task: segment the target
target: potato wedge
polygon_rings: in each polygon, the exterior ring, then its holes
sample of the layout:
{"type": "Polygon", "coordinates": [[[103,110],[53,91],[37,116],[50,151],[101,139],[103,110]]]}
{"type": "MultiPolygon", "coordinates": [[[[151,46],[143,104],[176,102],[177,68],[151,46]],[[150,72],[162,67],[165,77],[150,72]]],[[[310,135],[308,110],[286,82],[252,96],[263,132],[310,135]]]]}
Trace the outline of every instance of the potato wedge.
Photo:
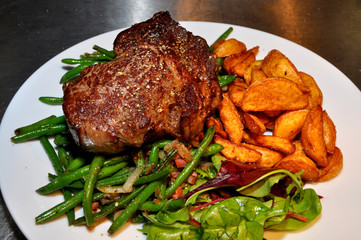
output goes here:
{"type": "Polygon", "coordinates": [[[287,155],[294,153],[296,149],[294,145],[290,140],[285,138],[268,135],[257,135],[248,131],[244,131],[243,134],[243,140],[247,143],[272,149],[278,151],[287,155]]]}
{"type": "Polygon", "coordinates": [[[241,78],[236,78],[228,87],[228,91],[229,97],[236,107],[241,107],[243,96],[248,86],[241,78]]]}
{"type": "Polygon", "coordinates": [[[305,85],[309,88],[310,92],[309,91],[310,97],[310,101],[309,108],[312,108],[318,105],[322,106],[323,100],[323,95],[319,87],[313,77],[303,72],[299,72],[302,79],[305,85]]]}
{"type": "Polygon", "coordinates": [[[242,110],[246,112],[250,111],[254,111],[295,110],[302,109],[307,107],[309,100],[306,94],[303,93],[295,83],[287,79],[279,77],[273,78],[268,78],[264,80],[257,81],[249,86],[244,95],[242,102],[242,110]]]}
{"type": "Polygon", "coordinates": [[[228,136],[229,140],[238,145],[241,143],[243,134],[243,125],[241,117],[238,111],[233,103],[230,99],[228,95],[228,91],[223,93],[223,98],[218,108],[221,121],[222,121],[224,129],[228,136]]]}
{"type": "Polygon", "coordinates": [[[262,60],[257,60],[253,62],[245,69],[244,75],[244,79],[247,85],[250,85],[252,80],[252,74],[253,68],[254,68],[260,69],[261,63],[262,65],[262,60]]]}
{"type": "Polygon", "coordinates": [[[313,161],[305,155],[297,153],[295,153],[285,157],[281,160],[275,165],[275,168],[288,170],[289,171],[294,174],[304,170],[303,175],[302,173],[301,178],[307,181],[315,182],[318,181],[319,175],[319,170],[313,161]]]}
{"type": "Polygon", "coordinates": [[[242,115],[243,116],[242,118],[246,128],[248,128],[251,132],[259,135],[263,135],[266,131],[266,127],[265,126],[260,119],[256,118],[258,117],[254,115],[247,112],[243,112],[242,115]]]}
{"type": "Polygon", "coordinates": [[[262,154],[257,151],[242,145],[237,145],[226,139],[219,137],[221,136],[215,135],[213,140],[215,141],[213,142],[220,144],[224,147],[221,151],[221,152],[226,158],[237,161],[243,163],[257,162],[262,156],[262,154]]]}
{"type": "Polygon", "coordinates": [[[280,116],[283,112],[282,110],[266,110],[264,111],[263,111],[266,116],[273,118],[280,116]]]}
{"type": "Polygon", "coordinates": [[[335,150],[336,144],[336,128],[332,120],[329,116],[325,109],[324,111],[323,109],[323,134],[327,152],[333,154],[335,150]]]}
{"type": "Polygon", "coordinates": [[[257,81],[266,79],[267,77],[263,70],[262,70],[261,66],[256,66],[252,69],[251,76],[251,80],[250,84],[251,84],[257,81]]]}
{"type": "Polygon", "coordinates": [[[219,40],[215,42],[214,42],[212,46],[213,50],[220,46],[224,41],[225,43],[225,40],[219,40]]]}
{"type": "Polygon", "coordinates": [[[306,117],[308,114],[309,110],[307,109],[300,109],[302,110],[289,111],[284,113],[276,119],[275,124],[273,130],[273,136],[283,137],[288,139],[293,140],[301,130],[304,124],[306,117]]]}
{"type": "Polygon", "coordinates": [[[223,58],[234,54],[238,54],[243,52],[246,51],[246,47],[245,44],[233,38],[230,38],[230,39],[223,41],[215,46],[213,44],[213,53],[219,58],[223,58]]]}
{"type": "Polygon", "coordinates": [[[341,150],[337,147],[335,147],[334,153],[328,156],[328,162],[329,162],[328,166],[320,170],[320,176],[319,181],[327,181],[337,176],[342,171],[343,165],[343,156],[341,150]]]}
{"type": "Polygon", "coordinates": [[[253,149],[257,151],[262,155],[260,159],[256,162],[257,165],[265,167],[272,167],[277,163],[283,158],[283,155],[279,152],[272,150],[268,148],[263,147],[245,143],[241,143],[241,146],[245,146],[249,148],[253,149]]]}
{"type": "Polygon", "coordinates": [[[293,153],[304,154],[305,156],[305,152],[304,152],[302,144],[300,140],[297,140],[293,141],[293,143],[295,147],[295,152],[293,153]]]}
{"type": "Polygon", "coordinates": [[[207,121],[206,126],[207,124],[207,128],[208,128],[213,125],[217,126],[216,127],[215,132],[215,134],[217,134],[224,138],[227,138],[227,134],[223,129],[220,122],[216,119],[212,117],[210,117],[207,121]]]}
{"type": "Polygon", "coordinates": [[[292,62],[283,54],[279,51],[274,49],[275,50],[271,50],[263,60],[261,67],[267,77],[283,77],[288,79],[292,81],[297,84],[302,91],[308,92],[309,90],[307,86],[304,83],[298,71],[292,62]]]}
{"type": "Polygon", "coordinates": [[[269,116],[263,112],[252,112],[253,115],[257,117],[257,119],[261,121],[265,126],[271,123],[273,124],[274,120],[275,120],[274,118],[269,116]]]}
{"type": "Polygon", "coordinates": [[[246,51],[246,52],[238,54],[231,55],[225,58],[223,65],[224,68],[228,74],[234,74],[238,76],[243,77],[245,69],[253,62],[255,61],[255,54],[252,52],[246,51]]]}
{"type": "Polygon", "coordinates": [[[303,127],[301,131],[301,139],[302,145],[307,156],[311,158],[315,162],[317,166],[322,167],[326,167],[328,164],[326,147],[324,139],[323,130],[323,113],[321,106],[317,106],[310,110],[307,116],[303,127]]]}

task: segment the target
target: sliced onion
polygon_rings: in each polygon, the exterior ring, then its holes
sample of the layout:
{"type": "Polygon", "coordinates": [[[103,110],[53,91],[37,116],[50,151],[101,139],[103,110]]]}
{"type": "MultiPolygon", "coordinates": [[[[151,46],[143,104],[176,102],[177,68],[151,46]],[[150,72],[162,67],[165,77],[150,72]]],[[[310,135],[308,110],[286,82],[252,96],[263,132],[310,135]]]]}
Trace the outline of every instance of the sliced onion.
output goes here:
{"type": "Polygon", "coordinates": [[[191,162],[192,160],[191,154],[188,148],[182,143],[177,139],[173,141],[172,142],[165,146],[164,150],[168,152],[169,151],[172,149],[176,149],[179,155],[187,162],[191,162]]]}
{"type": "Polygon", "coordinates": [[[140,165],[136,167],[136,168],[132,173],[127,179],[123,186],[107,186],[97,187],[98,190],[104,193],[128,193],[133,191],[133,187],[134,183],[139,177],[144,169],[145,166],[144,165],[140,165]]]}

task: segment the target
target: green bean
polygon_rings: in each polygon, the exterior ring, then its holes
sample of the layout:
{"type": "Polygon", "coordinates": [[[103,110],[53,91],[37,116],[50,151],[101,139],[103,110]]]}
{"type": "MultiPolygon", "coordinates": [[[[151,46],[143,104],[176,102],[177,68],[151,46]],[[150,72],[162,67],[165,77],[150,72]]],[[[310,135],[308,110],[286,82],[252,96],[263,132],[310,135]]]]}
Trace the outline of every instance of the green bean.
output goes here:
{"type": "Polygon", "coordinates": [[[125,167],[122,169],[116,172],[109,177],[115,177],[123,175],[130,172],[134,171],[135,168],[133,167],[127,167],[129,166],[125,167]]]}
{"type": "Polygon", "coordinates": [[[224,75],[222,76],[218,76],[219,83],[220,87],[222,87],[226,86],[234,81],[237,77],[237,75],[224,75]]]}
{"type": "MultiPolygon", "coordinates": [[[[173,170],[169,167],[166,167],[166,168],[158,172],[153,173],[140,177],[134,182],[134,186],[137,186],[154,181],[163,177],[170,174],[173,170]]],[[[109,178],[105,178],[100,180],[96,183],[96,187],[108,186],[119,185],[124,184],[131,173],[132,172],[126,172],[125,174],[117,176],[113,176],[109,178]]]]}
{"type": "Polygon", "coordinates": [[[131,158],[127,155],[123,155],[125,156],[117,156],[105,161],[104,163],[104,167],[110,166],[126,161],[127,161],[131,158]]]}
{"type": "Polygon", "coordinates": [[[48,156],[54,168],[57,175],[61,175],[63,171],[63,168],[57,155],[53,147],[46,136],[42,136],[41,138],[40,136],[40,141],[48,156]]]}
{"type": "MultiPolygon", "coordinates": [[[[76,158],[71,161],[70,162],[66,168],[64,172],[64,173],[68,173],[72,171],[74,171],[82,167],[83,167],[86,162],[86,159],[82,157],[78,157],[76,158]]],[[[59,149],[60,151],[60,148],[59,149]]]]}
{"type": "Polygon", "coordinates": [[[67,188],[78,189],[82,189],[84,188],[84,184],[82,180],[78,180],[71,183],[72,184],[67,185],[67,188]]]}
{"type": "MultiPolygon", "coordinates": [[[[87,165],[86,166],[62,175],[57,177],[55,180],[40,188],[36,190],[39,194],[48,194],[55,191],[67,186],[73,182],[82,178],[89,174],[90,167],[91,166],[87,165]]],[[[128,162],[124,162],[111,166],[105,167],[101,169],[99,175],[99,179],[104,178],[118,171],[122,168],[126,166],[127,166],[128,162]]]]}
{"type": "Polygon", "coordinates": [[[158,164],[158,162],[159,148],[156,144],[155,146],[153,146],[149,154],[149,162],[150,164],[154,164],[154,166],[157,166],[158,164]]]}
{"type": "MultiPolygon", "coordinates": [[[[202,156],[203,157],[214,155],[216,153],[220,152],[224,147],[220,144],[215,143],[210,145],[209,145],[204,152],[202,156]]],[[[196,153],[197,149],[193,149],[192,151],[192,155],[194,155],[196,153]]]]}
{"type": "Polygon", "coordinates": [[[102,53],[98,52],[93,52],[95,53],[83,53],[85,54],[80,57],[84,57],[82,59],[99,60],[106,61],[110,61],[114,59],[115,58],[112,58],[102,53]]]}
{"type": "Polygon", "coordinates": [[[108,231],[109,234],[112,234],[122,226],[139,208],[154,192],[156,188],[161,182],[162,181],[155,181],[146,186],[146,188],[128,205],[127,205],[123,212],[115,219],[109,228],[108,231]]]}
{"type": "Polygon", "coordinates": [[[152,173],[141,177],[136,180],[134,184],[136,186],[141,185],[146,183],[151,182],[164,177],[165,176],[169,175],[173,170],[171,167],[165,167],[165,168],[157,172],[152,173]]]}
{"type": "Polygon", "coordinates": [[[140,208],[141,211],[160,212],[158,211],[167,210],[171,210],[178,209],[184,206],[185,202],[184,199],[172,199],[170,200],[164,200],[159,203],[155,203],[152,201],[147,201],[142,204],[140,208]]]}
{"type": "Polygon", "coordinates": [[[89,165],[88,165],[81,168],[63,175],[59,176],[54,180],[46,185],[36,190],[39,194],[48,194],[55,191],[60,189],[75,181],[80,179],[85,176],[89,173],[89,165]]]}
{"type": "Polygon", "coordinates": [[[83,204],[83,208],[84,214],[86,221],[87,226],[90,226],[94,224],[94,221],[92,211],[92,205],[91,207],[92,202],[94,187],[101,169],[105,160],[103,156],[95,156],[90,165],[89,170],[89,174],[86,181],[84,185],[83,204]]]}
{"type": "MultiPolygon", "coordinates": [[[[106,216],[115,211],[116,209],[125,208],[127,204],[137,196],[140,192],[144,190],[145,186],[146,185],[143,185],[132,192],[120,198],[104,207],[102,210],[93,214],[93,220],[97,220],[106,216]]],[[[86,224],[85,217],[80,217],[73,222],[73,225],[77,226],[80,225],[86,224]]]]}
{"type": "Polygon", "coordinates": [[[166,191],[166,195],[167,197],[171,196],[174,192],[189,176],[197,166],[198,165],[203,154],[205,150],[213,138],[215,131],[215,125],[211,125],[208,129],[205,135],[196,152],[192,157],[192,161],[185,166],[174,181],[172,185],[170,185],[166,191]]]}
{"type": "Polygon", "coordinates": [[[103,48],[97,45],[95,45],[94,44],[93,49],[98,51],[98,52],[102,53],[111,58],[114,59],[115,56],[113,51],[110,51],[103,48]]]}
{"type": "Polygon", "coordinates": [[[41,137],[42,136],[49,135],[53,134],[67,131],[67,125],[63,124],[58,124],[60,125],[56,125],[45,128],[42,128],[28,132],[21,134],[15,136],[10,139],[15,143],[25,142],[26,141],[41,137]]]}
{"type": "Polygon", "coordinates": [[[80,74],[81,70],[91,65],[93,65],[101,62],[97,61],[93,61],[91,62],[85,62],[81,64],[66,72],[61,78],[60,82],[61,84],[66,82],[70,80],[73,77],[79,74],[80,74]]]}
{"type": "Polygon", "coordinates": [[[66,123],[66,119],[64,115],[60,116],[59,116],[49,121],[47,124],[44,124],[40,127],[42,128],[54,125],[66,123]]]}
{"type": "MultiPolygon", "coordinates": [[[[63,170],[63,166],[65,166],[60,160],[56,154],[55,150],[54,149],[48,140],[45,136],[43,136],[39,138],[52,163],[57,174],[60,175],[62,174],[63,170]]],[[[75,214],[74,209],[71,209],[67,214],[67,216],[69,224],[74,220],[75,216],[75,214]]],[[[64,199],[67,200],[71,198],[71,192],[65,189],[62,190],[64,197],[64,199]]]]}
{"type": "Polygon", "coordinates": [[[224,63],[224,58],[218,58],[216,59],[217,65],[218,67],[222,67],[223,61],[224,63]]]}
{"type": "Polygon", "coordinates": [[[51,115],[51,116],[45,118],[32,124],[18,128],[14,131],[15,135],[18,135],[23,133],[32,131],[39,128],[41,126],[47,123],[51,120],[57,117],[55,115],[51,115]]]}
{"type": "Polygon", "coordinates": [[[167,154],[167,155],[163,161],[161,163],[156,169],[155,172],[161,171],[162,169],[166,167],[175,156],[177,154],[177,150],[173,149],[171,149],[167,154]]]}
{"type": "Polygon", "coordinates": [[[132,171],[128,172],[123,173],[125,174],[119,175],[114,175],[108,178],[105,178],[97,181],[96,186],[97,187],[106,186],[119,185],[124,184],[132,172],[132,171]]]}
{"type": "MultiPolygon", "coordinates": [[[[69,188],[83,189],[84,185],[82,181],[81,180],[77,180],[73,182],[72,183],[67,185],[66,187],[69,188]]],[[[58,176],[50,173],[48,173],[48,177],[50,181],[55,181],[53,180],[57,179],[58,176]]]]}
{"type": "MultiPolygon", "coordinates": [[[[62,202],[53,207],[37,216],[35,219],[36,220],[36,224],[41,224],[47,222],[56,218],[67,212],[82,202],[82,200],[84,192],[85,191],[81,190],[69,199],[62,202]]],[[[104,193],[97,193],[93,195],[93,201],[96,201],[104,197],[104,193]]]]}
{"type": "Polygon", "coordinates": [[[69,164],[69,162],[68,155],[66,151],[63,147],[59,147],[58,150],[58,157],[60,162],[64,169],[66,169],[69,164]]]}
{"type": "Polygon", "coordinates": [[[120,162],[120,163],[113,165],[107,166],[102,168],[99,175],[99,179],[102,179],[108,177],[113,174],[117,172],[127,166],[128,166],[128,162],[120,162]]]}
{"type": "Polygon", "coordinates": [[[157,198],[161,200],[165,200],[166,199],[166,195],[164,194],[166,194],[167,180],[166,181],[165,179],[159,187],[159,193],[157,197],[157,198]]]}
{"type": "MultiPolygon", "coordinates": [[[[67,213],[68,225],[72,225],[72,223],[75,219],[75,212],[74,208],[72,208],[68,210],[67,213]]],[[[70,191],[66,189],[63,189],[64,200],[66,201],[72,198],[72,195],[70,191]]]]}
{"type": "Polygon", "coordinates": [[[153,143],[149,144],[148,143],[145,147],[146,149],[150,149],[155,146],[158,146],[159,149],[161,149],[165,147],[167,145],[173,141],[174,140],[159,140],[153,143]]]}
{"type": "Polygon", "coordinates": [[[62,105],[63,101],[63,98],[59,97],[54,97],[42,96],[44,97],[39,97],[39,100],[44,103],[51,105],[62,105]]]}
{"type": "Polygon", "coordinates": [[[85,58],[81,59],[67,58],[65,58],[60,61],[63,63],[72,65],[73,64],[78,64],[91,63],[93,64],[97,62],[96,60],[92,59],[85,58]]]}
{"type": "MultiPolygon", "coordinates": [[[[230,26],[226,31],[217,38],[215,42],[222,40],[225,40],[230,34],[233,30],[232,26],[231,28],[230,26]]],[[[210,49],[213,53],[213,47],[214,43],[210,46],[210,49]]]]}

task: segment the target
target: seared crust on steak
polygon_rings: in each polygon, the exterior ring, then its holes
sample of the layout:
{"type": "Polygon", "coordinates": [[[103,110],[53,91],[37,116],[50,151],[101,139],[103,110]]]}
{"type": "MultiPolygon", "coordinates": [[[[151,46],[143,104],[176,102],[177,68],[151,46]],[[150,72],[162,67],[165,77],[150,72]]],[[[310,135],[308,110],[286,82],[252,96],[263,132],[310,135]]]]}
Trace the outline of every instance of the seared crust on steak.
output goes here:
{"type": "Polygon", "coordinates": [[[153,141],[167,134],[184,141],[190,141],[202,131],[206,117],[213,113],[219,104],[221,99],[220,88],[218,84],[216,63],[205,40],[187,31],[171,18],[168,12],[159,12],[147,21],[134,25],[130,28],[118,34],[114,42],[114,51],[116,58],[110,62],[85,68],[78,79],[63,85],[64,97],[63,110],[74,139],[87,150],[105,153],[116,153],[128,146],[140,147],[143,143],[153,141]]]}

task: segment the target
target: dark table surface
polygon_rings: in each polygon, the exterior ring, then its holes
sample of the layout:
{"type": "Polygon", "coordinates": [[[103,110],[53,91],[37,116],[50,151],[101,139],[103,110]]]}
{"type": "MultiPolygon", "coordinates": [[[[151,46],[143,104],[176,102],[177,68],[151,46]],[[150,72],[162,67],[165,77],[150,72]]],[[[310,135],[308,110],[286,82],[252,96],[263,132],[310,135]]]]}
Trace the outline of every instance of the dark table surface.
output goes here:
{"type": "MultiPolygon", "coordinates": [[[[270,0],[228,0],[224,1],[214,0],[205,1],[179,0],[134,0],[130,1],[92,0],[77,1],[71,0],[54,1],[30,0],[15,1],[11,0],[0,0],[0,52],[2,60],[0,60],[0,120],[14,94],[29,76],[47,61],[62,51],[79,42],[99,34],[113,30],[126,27],[149,18],[156,12],[162,10],[168,10],[176,20],[206,21],[228,23],[253,28],[274,34],[292,41],[309,49],[327,60],[341,71],[361,90],[361,0],[282,0],[278,1],[270,0]]],[[[0,239],[25,239],[13,220],[1,196],[0,197],[0,239]]]]}

